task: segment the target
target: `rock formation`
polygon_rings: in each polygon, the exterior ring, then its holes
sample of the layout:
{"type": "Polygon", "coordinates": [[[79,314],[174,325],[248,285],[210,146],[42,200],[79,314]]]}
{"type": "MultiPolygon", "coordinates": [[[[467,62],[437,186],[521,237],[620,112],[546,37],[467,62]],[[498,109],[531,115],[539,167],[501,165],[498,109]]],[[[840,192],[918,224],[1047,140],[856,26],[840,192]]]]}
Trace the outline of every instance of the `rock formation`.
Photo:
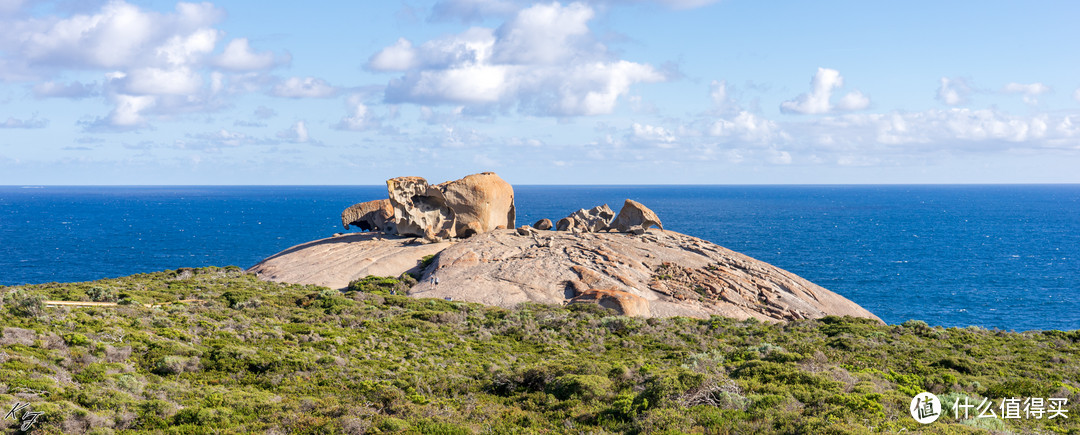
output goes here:
{"type": "Polygon", "coordinates": [[[635,229],[647,230],[652,226],[657,226],[662,230],[663,226],[658,216],[650,209],[642,204],[630,199],[626,199],[622,208],[619,213],[611,224],[611,226],[620,232],[634,232],[635,229]]]}
{"type": "Polygon", "coordinates": [[[460,179],[443,183],[436,186],[442,193],[446,204],[452,211],[456,225],[454,237],[466,238],[473,235],[499,229],[514,229],[516,217],[513,187],[491,171],[467,176],[460,179]]]}
{"type": "Polygon", "coordinates": [[[381,237],[377,234],[367,233],[355,233],[308,242],[292,247],[263,260],[247,270],[257,274],[260,278],[277,282],[319,285],[335,289],[345,289],[351,281],[371,275],[380,276],[398,276],[407,271],[419,272],[419,266],[423,257],[436,254],[449,246],[450,242],[424,244],[410,243],[413,239],[394,237],[381,237]]]}
{"type": "Polygon", "coordinates": [[[416,236],[433,241],[452,237],[454,227],[452,217],[452,211],[447,207],[440,191],[428,184],[426,180],[420,177],[398,177],[387,180],[387,188],[390,202],[394,211],[394,220],[399,235],[416,236]]]}
{"type": "Polygon", "coordinates": [[[539,220],[532,225],[535,229],[540,230],[549,230],[553,228],[552,220],[545,218],[540,220],[539,220]]]}
{"type": "Polygon", "coordinates": [[[588,210],[582,208],[557,222],[557,231],[586,232],[599,232],[607,230],[610,226],[610,223],[615,214],[607,204],[588,210]]]}
{"type": "Polygon", "coordinates": [[[515,228],[514,189],[494,173],[481,173],[433,186],[420,177],[399,177],[387,181],[389,199],[354,205],[341,214],[343,225],[371,229],[393,228],[399,235],[418,236],[435,243],[417,244],[414,239],[359,234],[330,238],[299,245],[268,258],[250,269],[262,278],[284,282],[345,288],[350,281],[370,275],[397,276],[407,271],[423,276],[409,291],[409,296],[441,298],[510,307],[526,302],[557,304],[594,303],[628,316],[651,317],[683,316],[705,318],[713,315],[774,321],[844,315],[880,319],[851,301],[791,273],[695,237],[664,230],[658,216],[643,204],[627,199],[617,217],[608,205],[577,211],[556,223],[556,232],[536,230],[551,227],[550,219],[515,228]],[[434,261],[421,269],[422,257],[435,254],[434,261]]]}
{"type": "Polygon", "coordinates": [[[530,232],[524,236],[511,230],[486,233],[451,245],[437,256],[420,281],[410,292],[410,296],[444,298],[510,307],[526,301],[560,305],[578,298],[577,302],[593,301],[633,315],[662,317],[681,316],[704,318],[717,315],[741,319],[780,320],[822,317],[828,315],[848,315],[877,319],[874,315],[847,299],[784,270],[697,238],[670,231],[651,230],[641,236],[613,233],[530,232]],[[439,277],[439,286],[431,285],[428,278],[439,277]],[[644,309],[635,297],[648,303],[644,309]]]}
{"type": "Polygon", "coordinates": [[[429,185],[425,179],[418,177],[400,177],[387,180],[388,193],[393,212],[398,234],[422,237],[429,241],[435,241],[466,237],[500,228],[513,228],[515,221],[514,193],[511,186],[491,171],[467,176],[461,179],[447,182],[434,186],[429,185]]]}
{"type": "Polygon", "coordinates": [[[356,204],[347,208],[342,212],[341,217],[342,223],[345,229],[349,229],[350,225],[354,226],[363,231],[383,231],[391,233],[396,233],[396,229],[393,221],[393,208],[389,200],[385,199],[370,201],[356,204]]]}

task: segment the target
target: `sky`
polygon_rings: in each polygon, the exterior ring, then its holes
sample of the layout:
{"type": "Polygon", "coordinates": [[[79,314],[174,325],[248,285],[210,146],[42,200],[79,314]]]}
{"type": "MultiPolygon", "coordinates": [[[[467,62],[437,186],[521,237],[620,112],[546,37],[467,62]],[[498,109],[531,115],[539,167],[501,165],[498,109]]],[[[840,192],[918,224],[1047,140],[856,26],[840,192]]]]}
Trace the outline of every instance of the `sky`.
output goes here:
{"type": "Polygon", "coordinates": [[[328,185],[376,185],[395,176],[422,176],[435,183],[482,171],[495,171],[512,184],[873,184],[912,183],[1080,183],[1080,40],[1080,1],[906,1],[596,0],[552,2],[489,0],[266,2],[74,1],[0,0],[0,185],[328,185]]]}

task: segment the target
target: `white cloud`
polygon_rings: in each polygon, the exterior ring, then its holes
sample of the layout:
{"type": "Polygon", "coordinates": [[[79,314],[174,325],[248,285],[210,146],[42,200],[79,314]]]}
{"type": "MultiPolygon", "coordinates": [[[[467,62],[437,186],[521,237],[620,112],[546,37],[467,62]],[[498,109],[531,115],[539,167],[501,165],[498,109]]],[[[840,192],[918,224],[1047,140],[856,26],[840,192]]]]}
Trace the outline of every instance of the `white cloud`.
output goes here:
{"type": "Polygon", "coordinates": [[[786,165],[791,164],[793,160],[791,154],[787,151],[772,149],[768,150],[768,161],[773,164],[780,165],[786,165]]]}
{"type": "Polygon", "coordinates": [[[273,87],[272,94],[279,97],[294,98],[325,98],[337,95],[338,90],[322,79],[311,77],[299,78],[301,77],[293,77],[273,87]]]}
{"type": "Polygon", "coordinates": [[[634,123],[632,126],[632,131],[628,139],[634,142],[656,146],[663,148],[672,148],[675,144],[677,139],[672,132],[662,127],[645,124],[634,123]]]}
{"type": "Polygon", "coordinates": [[[606,114],[613,111],[619,98],[626,95],[633,84],[662,81],[667,78],[650,65],[621,60],[612,60],[607,48],[595,42],[586,24],[595,13],[581,2],[565,6],[553,3],[535,5],[520,11],[496,30],[476,27],[458,34],[426,42],[417,47],[403,39],[373,55],[368,66],[378,71],[406,71],[403,76],[389,82],[385,96],[389,102],[409,102],[423,104],[463,104],[476,107],[499,106],[542,115],[564,116],[606,114]]]}
{"type": "Polygon", "coordinates": [[[280,61],[270,52],[254,53],[245,38],[234,38],[217,57],[212,56],[224,32],[213,27],[224,17],[224,11],[209,3],[177,3],[173,11],[157,12],[119,0],[110,0],[96,9],[64,16],[7,17],[0,25],[4,30],[0,35],[0,78],[36,82],[32,89],[36,97],[81,98],[101,94],[114,106],[109,114],[91,122],[79,122],[95,128],[116,126],[121,130],[145,126],[151,111],[162,119],[169,119],[178,114],[214,110],[225,105],[223,98],[228,94],[266,89],[274,83],[239,73],[228,77],[216,68],[238,71],[255,71],[271,67],[280,61]],[[101,74],[102,69],[106,71],[101,87],[76,81],[65,85],[54,78],[70,75],[101,74]]]}
{"type": "Polygon", "coordinates": [[[843,78],[837,70],[819,67],[811,81],[811,92],[800,95],[794,99],[782,103],[780,108],[783,113],[814,114],[826,114],[834,111],[834,109],[843,111],[860,110],[867,108],[871,101],[858,90],[853,91],[842,97],[836,107],[832,104],[831,99],[833,92],[843,86],[843,78]]]}
{"type": "Polygon", "coordinates": [[[742,111],[730,119],[719,119],[714,122],[708,131],[711,136],[737,139],[744,142],[759,143],[769,143],[778,139],[786,139],[786,135],[781,130],[776,122],[762,118],[752,113],[746,111],[742,111]]]}
{"type": "Polygon", "coordinates": [[[937,91],[937,99],[947,105],[952,106],[962,105],[967,103],[972,90],[965,79],[959,78],[951,78],[942,77],[940,80],[940,85],[937,91]]]}
{"type": "Polygon", "coordinates": [[[864,95],[859,91],[855,90],[843,96],[836,104],[835,108],[842,111],[856,111],[866,109],[870,104],[869,98],[864,95]]]}
{"type": "MultiPolygon", "coordinates": [[[[509,16],[534,2],[527,0],[440,0],[432,7],[431,20],[445,20],[454,19],[469,22],[479,21],[489,17],[502,17],[509,16]]],[[[585,5],[591,4],[602,5],[632,4],[650,2],[657,3],[675,9],[691,9],[715,3],[721,0],[585,0],[576,2],[585,5]]]]}
{"type": "Polygon", "coordinates": [[[125,93],[136,95],[186,95],[198,92],[202,87],[202,77],[187,67],[174,68],[176,69],[144,68],[132,70],[123,80],[125,93]]]}
{"type": "Polygon", "coordinates": [[[1009,93],[1018,93],[1023,94],[1023,101],[1030,105],[1037,105],[1039,96],[1052,90],[1047,86],[1041,83],[1035,82],[1037,83],[1023,84],[1014,82],[1006,85],[1003,89],[1004,92],[1009,93]]]}
{"type": "Polygon", "coordinates": [[[17,48],[23,58],[30,63],[76,68],[122,68],[144,65],[154,60],[159,54],[167,61],[178,61],[177,56],[181,57],[201,53],[208,42],[212,45],[217,33],[207,28],[223,17],[223,12],[210,4],[178,3],[175,13],[163,14],[143,11],[137,6],[114,0],[104,5],[98,13],[91,15],[82,14],[59,20],[30,20],[14,23],[6,39],[18,41],[17,48]]]}
{"type": "Polygon", "coordinates": [[[53,97],[79,99],[89,97],[97,94],[96,84],[86,84],[76,81],[65,84],[52,81],[46,81],[34,85],[32,89],[34,96],[38,98],[49,98],[53,97]]]}
{"type": "Polygon", "coordinates": [[[115,107],[111,113],[107,117],[108,124],[115,127],[127,128],[138,127],[144,125],[146,121],[144,112],[154,106],[158,102],[155,96],[137,96],[120,94],[113,97],[115,107]]]}
{"type": "Polygon", "coordinates": [[[0,122],[0,129],[32,129],[43,128],[47,126],[49,122],[47,119],[38,118],[35,116],[29,119],[19,119],[12,117],[8,117],[6,121],[0,122]]]}
{"type": "Polygon", "coordinates": [[[521,11],[512,19],[501,26],[495,31],[496,43],[493,48],[493,60],[497,63],[523,65],[550,65],[561,64],[581,54],[592,55],[587,51],[590,47],[588,21],[594,17],[593,9],[581,3],[574,3],[564,7],[558,3],[550,4],[539,4],[521,11]]]}
{"type": "Polygon", "coordinates": [[[276,64],[274,52],[267,51],[260,53],[255,53],[251,48],[247,38],[236,38],[229,42],[226,46],[223,52],[216,60],[216,64],[222,68],[235,71],[246,71],[261,70],[268,69],[276,64]]]}
{"type": "Polygon", "coordinates": [[[728,107],[734,104],[734,101],[728,96],[728,86],[726,80],[713,80],[710,85],[710,96],[714,104],[721,109],[728,107]]]}
{"type": "Polygon", "coordinates": [[[278,138],[292,142],[299,143],[306,143],[311,141],[306,125],[304,121],[298,121],[290,128],[280,132],[277,135],[278,138]]]}
{"type": "Polygon", "coordinates": [[[378,126],[378,121],[373,115],[367,106],[363,102],[362,96],[358,95],[352,95],[346,100],[346,105],[349,110],[349,114],[341,119],[335,128],[346,130],[361,131],[376,127],[378,126]]]}
{"type": "Polygon", "coordinates": [[[410,41],[404,38],[400,38],[394,44],[383,49],[370,58],[368,64],[368,68],[378,71],[405,71],[418,66],[417,53],[410,41]]]}

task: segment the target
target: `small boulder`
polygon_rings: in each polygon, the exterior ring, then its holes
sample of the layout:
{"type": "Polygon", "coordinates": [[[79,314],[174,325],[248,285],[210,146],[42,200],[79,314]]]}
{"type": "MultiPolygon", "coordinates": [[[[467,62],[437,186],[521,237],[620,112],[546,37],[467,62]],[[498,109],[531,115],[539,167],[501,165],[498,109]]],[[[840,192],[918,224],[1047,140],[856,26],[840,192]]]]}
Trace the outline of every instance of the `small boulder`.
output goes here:
{"type": "Polygon", "coordinates": [[[551,230],[553,227],[553,222],[549,219],[545,218],[540,220],[539,220],[532,225],[538,230],[551,230]]]}
{"type": "Polygon", "coordinates": [[[635,229],[640,229],[642,233],[652,226],[658,226],[662,231],[663,227],[658,216],[650,209],[642,204],[627,198],[624,204],[618,215],[610,225],[620,232],[630,232],[640,234],[635,229]]]}
{"type": "Polygon", "coordinates": [[[536,230],[531,227],[527,225],[522,225],[516,229],[517,234],[519,235],[526,236],[531,235],[536,233],[536,230]]]}
{"type": "Polygon", "coordinates": [[[356,204],[347,208],[342,212],[341,217],[342,223],[345,229],[354,226],[363,231],[380,231],[395,232],[395,226],[393,220],[394,213],[392,205],[388,199],[380,199],[382,200],[369,201],[356,204]]]}

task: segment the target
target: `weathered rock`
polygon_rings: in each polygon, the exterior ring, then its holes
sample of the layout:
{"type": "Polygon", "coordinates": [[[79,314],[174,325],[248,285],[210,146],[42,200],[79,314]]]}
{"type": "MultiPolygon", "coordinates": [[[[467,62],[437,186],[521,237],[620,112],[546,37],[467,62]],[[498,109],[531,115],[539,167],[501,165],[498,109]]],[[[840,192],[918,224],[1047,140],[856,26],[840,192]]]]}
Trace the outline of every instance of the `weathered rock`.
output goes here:
{"type": "Polygon", "coordinates": [[[369,201],[356,204],[345,209],[341,215],[342,223],[346,230],[352,225],[363,231],[384,231],[390,233],[396,233],[396,229],[393,221],[393,207],[388,199],[380,199],[382,200],[369,201]]]}
{"type": "Polygon", "coordinates": [[[501,228],[505,229],[514,228],[516,217],[513,187],[493,172],[484,173],[469,175],[461,179],[443,183],[436,186],[443,194],[445,204],[453,211],[453,217],[456,224],[454,237],[466,238],[476,234],[490,231],[501,228]]]}
{"type": "Polygon", "coordinates": [[[411,239],[393,236],[383,237],[370,233],[353,233],[341,236],[313,241],[292,247],[265,259],[248,270],[257,274],[260,278],[277,282],[318,285],[336,289],[344,289],[351,281],[369,276],[398,276],[407,271],[418,272],[422,257],[436,254],[449,246],[450,242],[423,244],[413,244],[411,239]]]}
{"type": "Polygon", "coordinates": [[[565,230],[562,227],[557,225],[560,231],[593,232],[601,232],[607,230],[610,226],[610,222],[616,215],[607,204],[587,210],[581,209],[573,213],[559,222],[561,224],[565,219],[570,219],[569,224],[565,230]]]}
{"type": "Polygon", "coordinates": [[[652,226],[658,226],[662,231],[663,227],[658,216],[650,209],[642,204],[630,199],[626,199],[622,208],[610,225],[620,232],[631,232],[635,229],[647,230],[652,226]]]}
{"type": "Polygon", "coordinates": [[[436,241],[459,237],[463,238],[501,228],[513,228],[515,221],[514,195],[512,187],[494,173],[487,172],[467,176],[461,179],[447,182],[434,186],[429,185],[425,179],[418,177],[400,177],[387,180],[388,196],[394,211],[394,219],[398,234],[419,236],[429,241],[436,241]]]}
{"type": "Polygon", "coordinates": [[[545,218],[535,222],[532,226],[538,230],[551,230],[553,227],[552,220],[545,218]]]}
{"type": "Polygon", "coordinates": [[[570,231],[575,225],[575,220],[571,217],[565,217],[556,222],[556,231],[570,231]]]}
{"type": "Polygon", "coordinates": [[[524,236],[536,234],[536,230],[531,227],[527,225],[524,225],[517,228],[516,231],[518,235],[522,235],[524,236]]]}
{"type": "Polygon", "coordinates": [[[649,305],[647,300],[641,297],[623,291],[612,289],[591,289],[583,292],[569,301],[568,304],[589,303],[593,303],[613,310],[622,315],[637,317],[650,317],[649,305]]]}
{"type": "Polygon", "coordinates": [[[432,241],[454,237],[454,226],[453,213],[446,204],[441,191],[428,184],[426,180],[420,177],[399,177],[386,180],[389,199],[394,211],[394,221],[399,235],[413,235],[432,241]]]}
{"type": "Polygon", "coordinates": [[[453,244],[439,254],[418,284],[410,290],[410,296],[442,298],[511,307],[523,302],[563,304],[592,290],[620,291],[647,301],[647,311],[619,293],[601,293],[582,299],[631,301],[618,303],[624,312],[657,317],[684,316],[702,318],[718,315],[740,319],[753,318],[772,321],[850,315],[878,320],[876,316],[846,298],[781,269],[700,239],[670,231],[649,231],[634,238],[621,233],[592,233],[542,232],[529,237],[521,237],[513,230],[496,230],[453,244]],[[437,286],[431,285],[428,278],[434,275],[442,282],[437,286]]]}

